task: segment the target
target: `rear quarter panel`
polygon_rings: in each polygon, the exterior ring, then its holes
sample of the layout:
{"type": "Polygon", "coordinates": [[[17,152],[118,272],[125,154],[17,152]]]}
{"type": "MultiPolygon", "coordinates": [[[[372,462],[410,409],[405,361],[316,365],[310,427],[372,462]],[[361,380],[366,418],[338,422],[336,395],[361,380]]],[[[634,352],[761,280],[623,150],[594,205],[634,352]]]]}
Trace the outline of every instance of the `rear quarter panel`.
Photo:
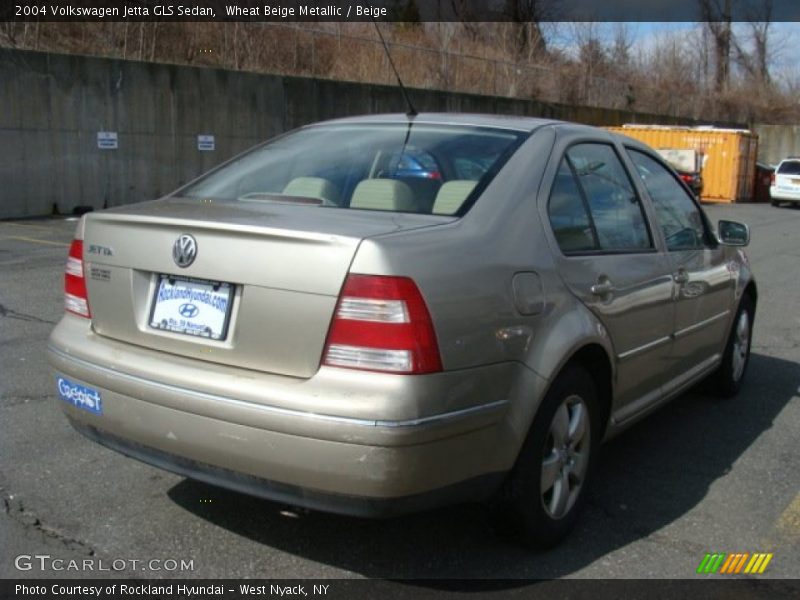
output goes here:
{"type": "Polygon", "coordinates": [[[382,235],[363,241],[351,266],[351,272],[410,276],[419,286],[434,321],[444,368],[454,370],[510,361],[525,366],[515,371],[518,379],[507,383],[512,406],[505,422],[509,433],[500,450],[513,462],[549,382],[572,354],[588,343],[598,343],[611,355],[609,338],[594,316],[565,289],[557,272],[544,233],[537,206],[543,174],[555,140],[554,130],[549,126],[538,130],[520,147],[465,216],[450,224],[403,233],[382,235]],[[518,309],[512,282],[515,274],[531,274],[541,282],[541,301],[536,303],[535,314],[521,314],[518,309]]]}

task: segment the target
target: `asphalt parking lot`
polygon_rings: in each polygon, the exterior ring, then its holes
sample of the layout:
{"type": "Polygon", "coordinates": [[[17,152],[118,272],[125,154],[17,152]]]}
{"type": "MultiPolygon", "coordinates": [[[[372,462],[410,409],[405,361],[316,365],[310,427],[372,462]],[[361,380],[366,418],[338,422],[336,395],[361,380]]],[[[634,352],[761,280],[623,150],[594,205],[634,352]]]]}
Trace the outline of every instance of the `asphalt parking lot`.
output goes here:
{"type": "Polygon", "coordinates": [[[461,506],[392,520],[370,521],[301,511],[202,484],[141,464],[90,442],[72,430],[60,413],[54,381],[43,354],[48,334],[62,314],[63,265],[75,222],[57,219],[0,222],[0,495],[0,577],[123,576],[147,577],[376,578],[692,578],[706,552],[769,552],[775,554],[763,578],[795,578],[800,572],[800,314],[800,210],[759,205],[708,206],[711,219],[731,218],[751,224],[753,241],[748,251],[761,291],[746,387],[736,399],[722,401],[692,391],[603,447],[589,501],[573,535],[556,550],[533,553],[502,539],[482,506],[461,506]],[[101,559],[124,567],[112,572],[53,571],[52,565],[35,563],[21,572],[18,556],[39,554],[67,560],[101,559]],[[138,561],[160,560],[161,570],[142,569],[138,561]],[[192,563],[184,569],[166,570],[169,561],[192,563]]]}

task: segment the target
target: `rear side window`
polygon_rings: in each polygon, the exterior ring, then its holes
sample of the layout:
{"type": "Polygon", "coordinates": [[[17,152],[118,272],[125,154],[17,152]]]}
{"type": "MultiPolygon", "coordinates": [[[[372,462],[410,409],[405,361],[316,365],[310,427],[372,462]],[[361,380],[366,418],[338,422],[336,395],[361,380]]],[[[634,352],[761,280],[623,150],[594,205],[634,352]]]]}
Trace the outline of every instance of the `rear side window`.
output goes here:
{"type": "Polygon", "coordinates": [[[440,125],[422,123],[376,124],[325,124],[297,130],[253,150],[211,173],[198,182],[179,192],[181,196],[248,202],[278,202],[304,204],[323,207],[431,214],[462,214],[467,208],[466,202],[472,191],[486,185],[526,135],[522,132],[476,126],[440,125]]]}
{"type": "Polygon", "coordinates": [[[550,222],[560,248],[565,253],[593,251],[599,248],[594,230],[585,201],[567,160],[563,159],[560,165],[551,193],[548,208],[550,222]]]}
{"type": "Polygon", "coordinates": [[[653,158],[639,151],[628,149],[628,153],[636,167],[653,202],[659,223],[664,234],[668,250],[673,251],[703,248],[707,237],[700,210],[684,189],[667,169],[653,158]]]}
{"type": "Polygon", "coordinates": [[[566,253],[594,251],[605,252],[628,252],[645,251],[653,248],[652,238],[649,231],[643,209],[625,169],[615,151],[610,145],[598,143],[586,143],[571,146],[561,164],[548,206],[551,224],[562,251],[566,253]]]}
{"type": "Polygon", "coordinates": [[[780,174],[793,175],[800,175],[800,161],[783,161],[779,166],[776,172],[780,174]]]}

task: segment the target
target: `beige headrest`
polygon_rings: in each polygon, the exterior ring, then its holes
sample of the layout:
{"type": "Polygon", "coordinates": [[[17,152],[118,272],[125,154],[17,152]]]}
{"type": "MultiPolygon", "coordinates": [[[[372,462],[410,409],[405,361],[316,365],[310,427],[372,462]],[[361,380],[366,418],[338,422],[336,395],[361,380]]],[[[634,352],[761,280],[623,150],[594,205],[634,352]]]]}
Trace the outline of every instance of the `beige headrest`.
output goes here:
{"type": "Polygon", "coordinates": [[[336,186],[326,179],[317,177],[299,177],[290,181],[283,190],[284,195],[321,199],[326,204],[338,204],[339,198],[339,192],[336,186]]]}
{"type": "Polygon", "coordinates": [[[442,185],[438,192],[431,211],[435,214],[451,215],[457,212],[467,197],[472,192],[478,181],[468,180],[453,180],[447,182],[442,185]]]}
{"type": "Polygon", "coordinates": [[[377,179],[367,179],[360,182],[355,189],[349,207],[356,208],[378,210],[416,212],[417,209],[413,192],[407,184],[396,180],[375,178],[377,179]]]}

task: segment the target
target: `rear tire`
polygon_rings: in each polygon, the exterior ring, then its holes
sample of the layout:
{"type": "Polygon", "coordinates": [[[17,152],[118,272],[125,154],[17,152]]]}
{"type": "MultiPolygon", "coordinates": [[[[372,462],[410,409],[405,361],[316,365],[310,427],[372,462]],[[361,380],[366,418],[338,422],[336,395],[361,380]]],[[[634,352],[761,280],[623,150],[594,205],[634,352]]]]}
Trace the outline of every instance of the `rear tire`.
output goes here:
{"type": "Polygon", "coordinates": [[[749,295],[745,294],[742,298],[726,345],[721,365],[711,377],[709,381],[711,393],[723,398],[729,398],[734,396],[740,391],[749,360],[751,346],[753,322],[755,307],[753,300],[749,295]]]}
{"type": "Polygon", "coordinates": [[[560,542],[573,528],[586,497],[586,490],[596,454],[601,428],[595,382],[586,369],[578,365],[570,365],[556,378],[538,410],[516,462],[500,493],[499,516],[510,533],[529,546],[541,549],[551,547],[560,542]]]}

